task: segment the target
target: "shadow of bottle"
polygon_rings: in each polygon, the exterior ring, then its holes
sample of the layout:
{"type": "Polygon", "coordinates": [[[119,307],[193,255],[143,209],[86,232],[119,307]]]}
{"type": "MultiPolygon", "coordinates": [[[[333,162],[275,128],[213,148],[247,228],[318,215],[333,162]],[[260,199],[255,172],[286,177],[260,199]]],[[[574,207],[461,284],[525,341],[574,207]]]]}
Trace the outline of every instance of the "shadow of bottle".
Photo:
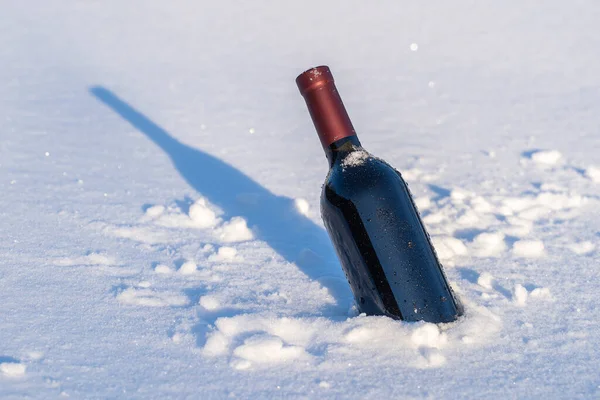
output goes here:
{"type": "Polygon", "coordinates": [[[104,87],[96,86],[89,89],[90,93],[145,135],[169,155],[176,169],[192,188],[224,211],[226,217],[241,216],[247,220],[248,224],[257,233],[258,239],[265,241],[269,246],[286,260],[297,265],[308,278],[318,281],[327,288],[339,306],[345,307],[351,303],[352,295],[336,258],[325,230],[297,211],[292,199],[274,194],[232,166],[205,152],[188,146],[176,140],[166,131],[104,87]]]}

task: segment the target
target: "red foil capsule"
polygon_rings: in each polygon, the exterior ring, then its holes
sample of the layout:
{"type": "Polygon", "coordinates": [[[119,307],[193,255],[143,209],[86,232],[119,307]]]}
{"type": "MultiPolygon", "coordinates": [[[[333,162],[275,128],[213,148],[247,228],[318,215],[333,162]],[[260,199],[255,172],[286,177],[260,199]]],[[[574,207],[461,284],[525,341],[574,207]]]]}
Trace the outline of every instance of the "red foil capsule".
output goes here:
{"type": "Polygon", "coordinates": [[[327,66],[319,66],[305,71],[296,78],[296,82],[300,91],[306,102],[310,114],[323,147],[327,148],[336,141],[343,138],[356,135],[355,131],[335,85],[333,77],[330,70],[327,66]]]}

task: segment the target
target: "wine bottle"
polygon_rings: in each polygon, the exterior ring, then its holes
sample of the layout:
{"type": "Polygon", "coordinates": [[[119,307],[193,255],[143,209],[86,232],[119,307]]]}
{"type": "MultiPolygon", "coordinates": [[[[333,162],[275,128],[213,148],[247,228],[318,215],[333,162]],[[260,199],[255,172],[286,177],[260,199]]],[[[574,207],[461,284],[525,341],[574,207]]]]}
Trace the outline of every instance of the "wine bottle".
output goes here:
{"type": "Polygon", "coordinates": [[[336,88],[332,74],[327,66],[320,66],[306,71],[297,77],[296,82],[305,101],[328,160],[330,169],[323,186],[321,197],[321,214],[325,226],[350,285],[359,310],[369,315],[383,315],[408,321],[449,322],[456,320],[463,312],[462,306],[453,294],[406,184],[398,171],[382,160],[370,154],[362,147],[336,88]]]}

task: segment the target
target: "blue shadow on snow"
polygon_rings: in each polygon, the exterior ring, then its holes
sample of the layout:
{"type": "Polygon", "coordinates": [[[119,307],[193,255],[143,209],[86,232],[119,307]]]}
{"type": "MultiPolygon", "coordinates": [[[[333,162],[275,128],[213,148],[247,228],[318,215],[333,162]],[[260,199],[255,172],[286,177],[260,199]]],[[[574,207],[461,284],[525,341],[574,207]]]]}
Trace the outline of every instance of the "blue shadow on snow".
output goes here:
{"type": "Polygon", "coordinates": [[[248,224],[257,233],[258,239],[265,241],[269,246],[286,260],[296,264],[307,277],[318,281],[327,288],[339,306],[345,307],[349,304],[352,296],[325,231],[305,216],[296,211],[293,199],[276,195],[234,167],[207,153],[184,144],[175,139],[166,131],[107,89],[99,85],[89,89],[90,93],[151,140],[170,156],[174,166],[191,187],[225,212],[225,217],[242,216],[247,220],[248,224]]]}

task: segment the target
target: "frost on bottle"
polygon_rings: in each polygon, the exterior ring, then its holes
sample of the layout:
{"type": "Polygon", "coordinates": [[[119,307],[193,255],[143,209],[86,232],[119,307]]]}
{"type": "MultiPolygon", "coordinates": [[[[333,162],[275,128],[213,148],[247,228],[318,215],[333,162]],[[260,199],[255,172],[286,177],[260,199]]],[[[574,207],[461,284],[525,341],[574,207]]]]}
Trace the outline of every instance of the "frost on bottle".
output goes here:
{"type": "Polygon", "coordinates": [[[329,67],[321,66],[302,73],[296,80],[301,93],[304,98],[329,162],[330,167],[321,196],[321,214],[327,230],[348,280],[360,311],[370,315],[384,315],[408,321],[449,322],[456,320],[463,312],[462,307],[453,294],[406,185],[399,172],[384,161],[372,155],[362,148],[336,88],[329,67]]]}

